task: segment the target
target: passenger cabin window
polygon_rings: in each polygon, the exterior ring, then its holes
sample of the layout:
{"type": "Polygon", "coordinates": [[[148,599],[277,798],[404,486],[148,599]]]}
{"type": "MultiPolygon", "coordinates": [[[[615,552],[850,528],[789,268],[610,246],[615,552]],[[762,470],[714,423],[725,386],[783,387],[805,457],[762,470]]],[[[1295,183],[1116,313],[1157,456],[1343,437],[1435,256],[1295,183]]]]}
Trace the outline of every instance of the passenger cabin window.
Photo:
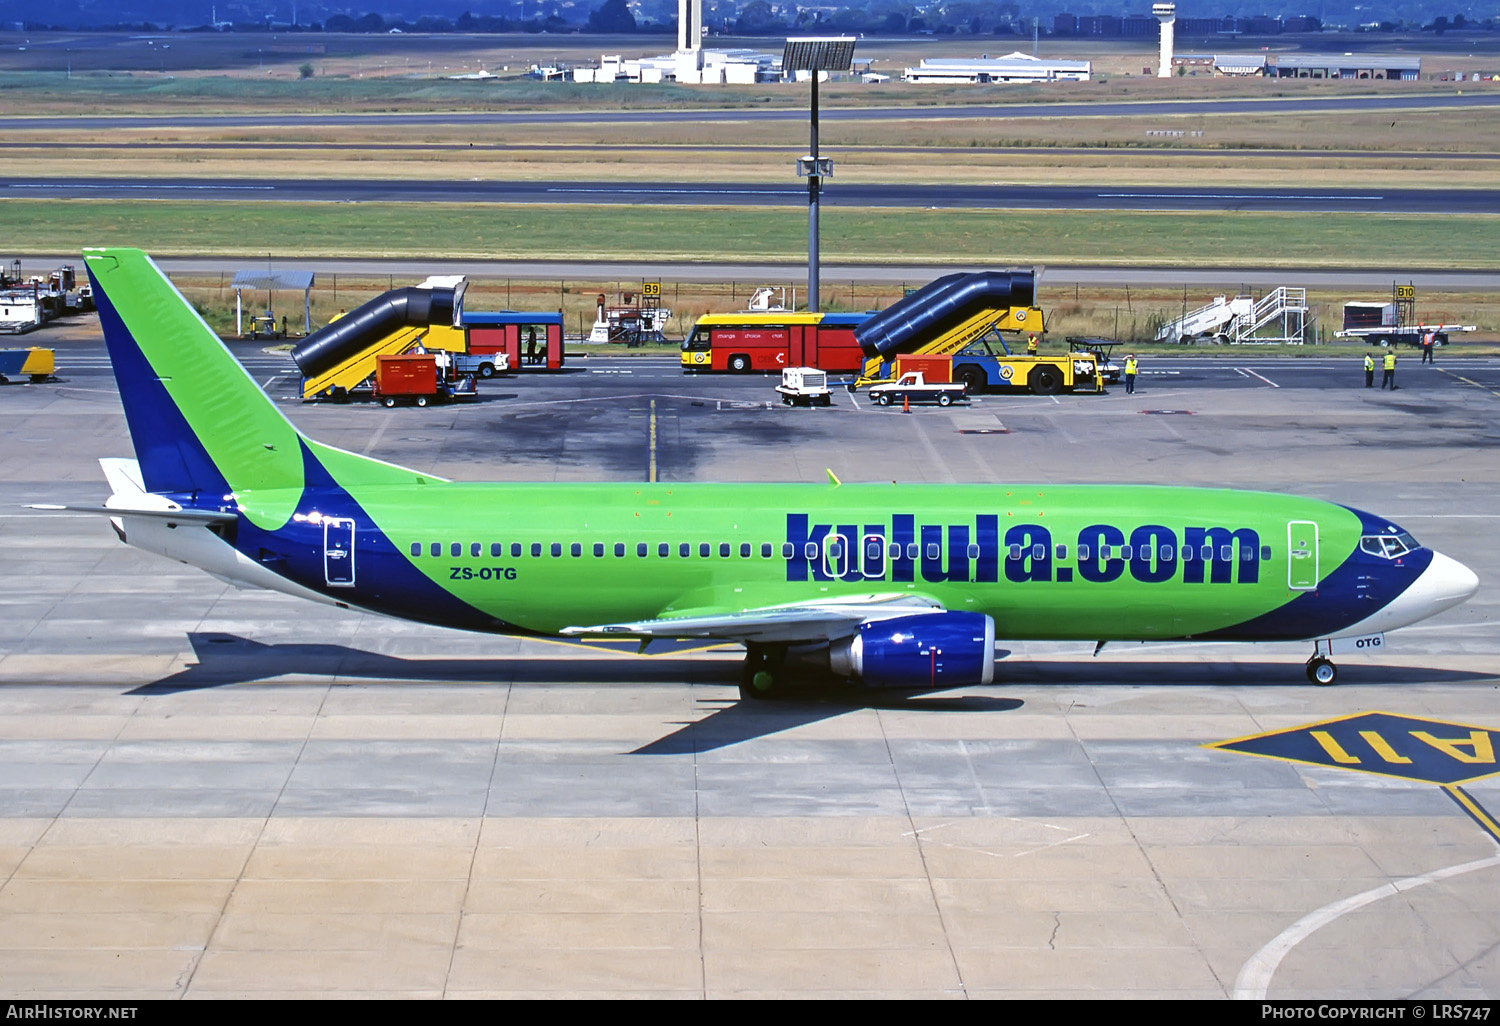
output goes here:
{"type": "Polygon", "coordinates": [[[761,548],[761,558],[772,558],[774,549],[772,543],[762,543],[761,548]]]}
{"type": "Polygon", "coordinates": [[[420,557],[422,553],[422,543],[418,542],[415,542],[411,544],[410,552],[413,557],[420,557]]]}
{"type": "Polygon", "coordinates": [[[668,557],[670,554],[670,544],[663,542],[658,544],[658,556],[664,558],[668,557]]]}
{"type": "Polygon", "coordinates": [[[495,542],[490,544],[490,555],[493,557],[498,557],[502,556],[504,547],[502,543],[495,542]]]}
{"type": "Polygon", "coordinates": [[[648,543],[641,542],[637,544],[637,548],[636,555],[641,558],[647,557],[649,551],[649,547],[648,543]]]}
{"type": "Polygon", "coordinates": [[[512,557],[520,557],[523,551],[523,547],[521,543],[512,543],[511,545],[510,552],[512,557]]]}
{"type": "Polygon", "coordinates": [[[623,543],[614,543],[614,556],[618,558],[626,556],[626,545],[623,543]]]}
{"type": "Polygon", "coordinates": [[[470,545],[470,556],[477,559],[481,554],[481,543],[475,542],[470,545]]]}

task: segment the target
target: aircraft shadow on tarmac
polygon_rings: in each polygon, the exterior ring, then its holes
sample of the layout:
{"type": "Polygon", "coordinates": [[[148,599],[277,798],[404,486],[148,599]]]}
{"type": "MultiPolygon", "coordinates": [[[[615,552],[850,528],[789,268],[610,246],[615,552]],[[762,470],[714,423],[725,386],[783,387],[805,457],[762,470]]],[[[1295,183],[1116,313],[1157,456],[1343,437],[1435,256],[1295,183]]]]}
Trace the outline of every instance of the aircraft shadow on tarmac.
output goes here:
{"type": "MultiPolygon", "coordinates": [[[[266,644],[226,633],[192,632],[187,636],[199,661],[172,675],[128,691],[132,695],[160,696],[293,675],[341,678],[340,683],[381,682],[504,684],[559,684],[588,681],[622,685],[683,683],[728,686],[738,683],[738,663],[663,657],[621,659],[617,654],[635,653],[636,642],[609,643],[606,656],[560,659],[509,656],[492,658],[401,658],[335,644],[266,644]]],[[[704,698],[696,704],[707,713],[696,721],[677,721],[678,729],[629,753],[645,755],[674,755],[708,751],[861,710],[990,713],[1014,711],[1025,704],[1021,699],[988,695],[936,693],[958,689],[875,690],[828,683],[810,682],[793,686],[786,697],[770,701],[704,698]]],[[[1005,661],[1012,653],[1000,649],[996,686],[1081,686],[1104,687],[1305,686],[1300,665],[1283,661],[1200,662],[1179,660],[1104,662],[1088,658],[1005,661]]],[[[1495,675],[1467,671],[1349,662],[1346,667],[1346,686],[1386,687],[1495,681],[1495,675]]]]}

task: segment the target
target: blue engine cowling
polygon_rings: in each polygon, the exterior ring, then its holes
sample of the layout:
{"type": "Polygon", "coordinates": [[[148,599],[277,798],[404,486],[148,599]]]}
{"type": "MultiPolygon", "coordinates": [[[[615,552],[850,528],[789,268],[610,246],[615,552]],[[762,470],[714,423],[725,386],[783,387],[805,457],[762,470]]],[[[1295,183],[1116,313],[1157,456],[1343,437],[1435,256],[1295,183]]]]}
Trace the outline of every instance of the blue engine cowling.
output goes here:
{"type": "Polygon", "coordinates": [[[854,636],[830,647],[830,660],[833,671],[876,687],[944,687],[992,683],[995,630],[993,617],[976,613],[947,612],[915,615],[863,622],[854,636]]]}

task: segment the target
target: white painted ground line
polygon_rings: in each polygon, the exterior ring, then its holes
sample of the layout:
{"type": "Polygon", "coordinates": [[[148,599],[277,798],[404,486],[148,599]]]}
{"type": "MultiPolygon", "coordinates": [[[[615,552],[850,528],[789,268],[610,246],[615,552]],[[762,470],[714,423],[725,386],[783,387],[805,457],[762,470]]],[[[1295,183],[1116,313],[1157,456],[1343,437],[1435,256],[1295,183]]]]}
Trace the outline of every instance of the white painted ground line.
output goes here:
{"type": "Polygon", "coordinates": [[[1233,998],[1239,1000],[1264,1000],[1271,979],[1281,962],[1294,947],[1321,928],[1352,912],[1383,898],[1394,896],[1432,883],[1471,872],[1500,865],[1500,854],[1488,858],[1453,866],[1390,883],[1325,906],[1299,919],[1251,957],[1243,966],[1236,980],[1233,998]]]}

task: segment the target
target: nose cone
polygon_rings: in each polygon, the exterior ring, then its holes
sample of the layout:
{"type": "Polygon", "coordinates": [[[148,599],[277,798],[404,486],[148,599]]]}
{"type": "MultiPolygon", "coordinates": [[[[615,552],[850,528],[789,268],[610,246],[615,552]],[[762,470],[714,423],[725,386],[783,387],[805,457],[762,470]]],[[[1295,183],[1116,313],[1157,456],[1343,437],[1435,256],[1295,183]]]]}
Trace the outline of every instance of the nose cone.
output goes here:
{"type": "Polygon", "coordinates": [[[1435,553],[1431,564],[1418,581],[1419,585],[1426,584],[1430,590],[1431,598],[1438,609],[1445,609],[1465,601],[1477,592],[1479,585],[1478,576],[1465,565],[1440,553],[1435,553]]]}
{"type": "Polygon", "coordinates": [[[1405,606],[1414,620],[1427,617],[1462,603],[1475,594],[1479,585],[1477,575],[1466,566],[1440,553],[1434,552],[1431,563],[1412,585],[1394,601],[1405,606]]]}

